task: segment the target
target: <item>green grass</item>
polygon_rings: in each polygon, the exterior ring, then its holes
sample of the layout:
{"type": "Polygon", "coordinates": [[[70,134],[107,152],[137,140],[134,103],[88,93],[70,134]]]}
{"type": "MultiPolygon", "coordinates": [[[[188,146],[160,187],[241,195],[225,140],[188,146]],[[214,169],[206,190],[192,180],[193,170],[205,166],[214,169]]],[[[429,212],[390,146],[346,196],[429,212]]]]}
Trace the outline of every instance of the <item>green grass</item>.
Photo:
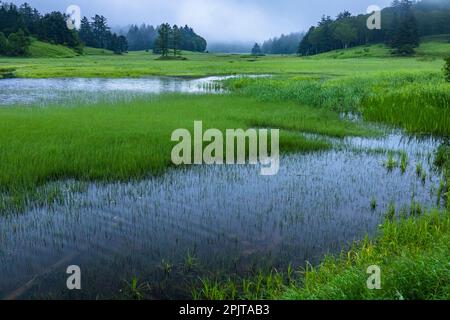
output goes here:
{"type": "MultiPolygon", "coordinates": [[[[61,60],[56,52],[52,58],[0,58],[0,74],[28,77],[135,77],[151,75],[196,76],[230,74],[273,74],[280,75],[270,79],[239,79],[227,81],[226,85],[236,94],[212,96],[167,95],[134,100],[130,103],[118,102],[113,105],[102,103],[72,107],[49,106],[45,108],[11,107],[0,109],[0,211],[20,210],[27,201],[52,202],[61,198],[60,190],[49,182],[70,179],[81,181],[126,181],[160,173],[171,167],[170,156],[171,148],[170,135],[175,128],[192,128],[194,120],[203,120],[204,127],[227,128],[271,127],[282,128],[281,147],[282,152],[308,152],[326,149],[331,146],[322,140],[309,140],[295,132],[301,131],[340,137],[351,135],[372,135],[376,133],[358,124],[340,119],[338,112],[354,112],[369,120],[391,124],[418,134],[450,135],[450,84],[444,82],[442,55],[448,53],[448,44],[438,39],[430,39],[419,47],[416,58],[392,58],[384,46],[371,46],[324,54],[313,58],[270,56],[254,59],[247,56],[186,53],[187,61],[159,61],[152,53],[137,52],[120,56],[87,47],[84,55],[61,60]]],[[[251,278],[225,281],[203,281],[203,287],[193,292],[195,298],[223,299],[232,298],[325,299],[449,299],[450,214],[433,212],[424,216],[419,204],[412,203],[411,213],[414,217],[396,219],[396,206],[392,203],[377,238],[360,242],[338,257],[327,257],[319,267],[305,270],[296,278],[289,269],[285,274],[260,272],[251,278]],[[382,268],[382,290],[371,291],[366,288],[367,267],[375,264],[382,268]]],[[[448,202],[448,192],[450,165],[448,148],[444,146],[438,151],[437,164],[444,172],[446,178],[437,191],[448,202]]],[[[392,157],[387,160],[406,171],[408,158],[401,154],[398,162],[392,157]]],[[[39,44],[35,54],[41,57],[56,49],[39,44]]],[[[130,284],[131,296],[139,295],[137,279],[130,284]]],[[[426,178],[421,165],[415,165],[419,178],[426,178]]],[[[377,208],[376,199],[372,199],[371,208],[377,208]]],[[[188,257],[186,266],[194,262],[188,257]]]]}
{"type": "Polygon", "coordinates": [[[445,34],[443,35],[439,35],[424,37],[420,46],[416,51],[418,56],[426,57],[431,58],[437,58],[441,59],[449,56],[450,50],[450,34],[445,34]]]}
{"type": "Polygon", "coordinates": [[[89,56],[95,56],[110,55],[114,55],[114,52],[106,49],[102,49],[89,47],[84,47],[83,50],[83,54],[89,56]]]}
{"type": "MultiPolygon", "coordinates": [[[[372,45],[368,45],[353,47],[352,48],[336,50],[316,55],[312,58],[317,59],[343,59],[366,58],[392,58],[391,48],[383,44],[374,44],[372,45]]],[[[435,36],[422,38],[420,46],[416,50],[415,57],[419,58],[436,59],[441,59],[447,57],[450,51],[449,35],[437,35],[435,36]]]]}
{"type": "Polygon", "coordinates": [[[434,211],[430,213],[396,219],[388,218],[380,227],[380,234],[375,240],[365,239],[354,244],[350,250],[344,251],[338,256],[329,256],[316,268],[309,265],[295,272],[289,267],[286,272],[261,272],[254,276],[243,279],[231,278],[224,280],[213,280],[203,279],[201,285],[193,291],[193,299],[225,300],[234,299],[320,300],[431,300],[450,300],[450,267],[448,261],[450,254],[450,212],[442,213],[434,211]],[[375,265],[381,268],[381,290],[369,290],[366,282],[370,276],[367,272],[368,268],[375,265]]]}
{"type": "MultiPolygon", "coordinates": [[[[283,77],[251,79],[247,78],[227,80],[227,87],[243,95],[257,97],[261,101],[295,101],[302,104],[329,109],[340,112],[349,112],[361,114],[366,120],[386,123],[403,128],[412,133],[419,134],[432,133],[430,134],[450,136],[450,83],[446,82],[442,71],[438,69],[434,72],[418,72],[414,70],[407,72],[370,72],[365,75],[356,74],[351,76],[336,77],[306,76],[283,77]]],[[[386,58],[386,64],[396,63],[386,58]]],[[[442,59],[441,69],[444,63],[442,59]]]]}
{"type": "Polygon", "coordinates": [[[443,67],[441,61],[435,60],[420,61],[414,58],[390,58],[387,64],[385,58],[349,59],[333,59],[331,64],[330,59],[310,58],[304,58],[293,56],[281,56],[271,55],[254,59],[239,55],[231,55],[184,52],[185,61],[165,61],[157,60],[158,56],[144,52],[132,52],[122,55],[100,54],[92,54],[92,49],[86,48],[87,55],[77,56],[69,59],[51,58],[16,58],[0,57],[0,67],[8,67],[15,68],[17,77],[43,78],[54,77],[139,77],[153,75],[188,76],[222,75],[235,74],[291,74],[314,75],[363,75],[377,70],[392,71],[408,71],[412,69],[422,72],[430,72],[439,70],[443,67]]]}
{"type": "Polygon", "coordinates": [[[357,299],[387,299],[392,300],[405,299],[409,300],[436,299],[450,300],[450,267],[447,260],[450,255],[450,213],[433,212],[422,216],[385,222],[381,228],[381,235],[374,241],[366,239],[338,257],[328,257],[317,269],[311,268],[304,271],[301,285],[289,288],[280,298],[287,299],[332,299],[336,300],[357,299]],[[372,265],[377,265],[381,268],[382,290],[369,290],[365,284],[369,276],[366,272],[367,268],[372,265]]]}
{"type": "MultiPolygon", "coordinates": [[[[365,239],[337,257],[329,256],[316,268],[309,266],[294,279],[282,273],[261,273],[252,277],[210,280],[204,279],[201,287],[193,291],[193,297],[199,299],[332,299],[336,300],[355,299],[450,299],[450,267],[448,263],[450,254],[450,208],[445,212],[434,211],[424,215],[421,205],[412,200],[409,212],[397,212],[395,203],[391,203],[385,215],[386,219],[381,227],[379,236],[373,240],[365,239]],[[368,277],[367,267],[378,264],[382,272],[382,290],[369,290],[366,285],[368,277]]],[[[444,82],[441,59],[440,67],[432,72],[417,72],[412,62],[410,71],[378,72],[373,70],[364,75],[357,73],[347,76],[336,77],[324,75],[286,76],[269,79],[235,79],[227,81],[226,86],[244,96],[256,97],[261,101],[295,101],[299,103],[344,112],[355,112],[363,115],[365,119],[386,123],[401,127],[412,133],[450,136],[450,85],[444,82]]],[[[443,169],[445,180],[440,185],[438,194],[448,202],[448,187],[450,183],[450,155],[448,147],[442,146],[437,155],[437,166],[443,169]]],[[[398,161],[388,154],[387,167],[392,169],[399,166],[404,173],[408,165],[407,154],[401,153],[398,161]]],[[[420,164],[416,169],[420,179],[426,179],[426,175],[420,164]]],[[[386,67],[399,61],[385,58],[386,67]]],[[[376,200],[372,198],[371,207],[376,209],[376,200]]],[[[359,59],[357,65],[366,59],[359,59]]],[[[333,64],[328,58],[323,60],[333,64]]],[[[427,50],[426,46],[420,50],[427,50]]]]}
{"type": "Polygon", "coordinates": [[[374,45],[370,45],[353,47],[352,48],[336,50],[316,55],[314,58],[321,59],[343,59],[366,58],[388,58],[392,56],[390,48],[383,44],[378,44],[374,45]]]}
{"type": "Polygon", "coordinates": [[[443,171],[444,179],[442,180],[438,190],[438,202],[443,197],[447,203],[447,207],[448,207],[450,211],[450,203],[449,199],[450,195],[450,146],[447,141],[447,143],[441,145],[438,149],[436,153],[435,162],[435,166],[443,171]]]}
{"type": "Polygon", "coordinates": [[[330,135],[340,137],[348,135],[366,135],[374,133],[352,122],[340,120],[338,114],[331,111],[308,107],[301,107],[294,103],[261,103],[254,99],[229,95],[169,95],[112,104],[104,103],[74,107],[62,107],[52,106],[44,108],[26,107],[0,108],[0,190],[13,198],[8,200],[19,207],[24,202],[20,195],[34,190],[38,187],[52,181],[71,179],[83,181],[126,181],[132,179],[139,179],[162,172],[171,166],[170,156],[173,145],[170,140],[171,134],[175,129],[184,128],[192,129],[195,120],[202,120],[204,128],[217,128],[223,130],[227,128],[272,127],[281,128],[280,147],[282,152],[305,152],[325,149],[331,147],[328,143],[318,140],[309,140],[291,130],[330,135]]]}
{"type": "Polygon", "coordinates": [[[65,46],[61,45],[56,45],[36,40],[33,40],[29,48],[28,53],[29,57],[34,58],[73,58],[79,55],[75,51],[65,46]]]}
{"type": "Polygon", "coordinates": [[[444,82],[443,77],[439,74],[440,78],[428,81],[413,81],[388,89],[381,87],[376,88],[373,92],[365,97],[361,107],[362,113],[366,119],[374,121],[385,122],[403,128],[412,133],[419,134],[433,133],[437,135],[450,136],[450,84],[444,82]]]}

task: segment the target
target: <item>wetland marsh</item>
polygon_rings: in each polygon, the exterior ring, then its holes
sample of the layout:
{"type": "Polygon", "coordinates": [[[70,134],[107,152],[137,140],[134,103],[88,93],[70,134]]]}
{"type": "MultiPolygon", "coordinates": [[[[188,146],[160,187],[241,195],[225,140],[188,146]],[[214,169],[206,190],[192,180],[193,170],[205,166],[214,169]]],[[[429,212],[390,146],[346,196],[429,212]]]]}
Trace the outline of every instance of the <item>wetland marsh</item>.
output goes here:
{"type": "MultiPolygon", "coordinates": [[[[62,59],[0,59],[0,64],[8,66],[18,78],[0,80],[0,296],[7,299],[62,298],[100,299],[249,298],[337,298],[322,288],[330,288],[328,282],[318,283],[320,279],[332,279],[327,270],[345,270],[355,261],[331,262],[326,257],[350,254],[361,241],[378,241],[390,235],[399,237],[413,224],[438,223],[427,213],[434,210],[444,211],[447,204],[447,171],[435,164],[447,161],[438,151],[447,145],[450,132],[449,85],[442,78],[440,59],[392,58],[388,57],[336,59],[327,57],[307,58],[271,56],[250,60],[248,56],[188,54],[188,61],[155,61],[143,53],[133,53],[120,58],[100,55],[62,59]],[[205,128],[280,128],[280,172],[274,177],[263,177],[256,166],[199,166],[175,167],[170,160],[172,131],[179,128],[192,129],[195,120],[202,120],[205,128]],[[83,291],[68,291],[65,286],[67,265],[79,265],[83,273],[83,291]],[[128,68],[121,68],[122,58],[127,60],[128,68]]],[[[365,277],[365,264],[380,257],[372,257],[353,270],[355,277],[365,277]]],[[[422,252],[421,242],[412,238],[413,253],[422,252]]],[[[390,242],[409,252],[399,239],[391,237],[390,242]]],[[[439,236],[435,242],[438,249],[445,236],[439,236]]],[[[441,231],[446,231],[444,220],[438,224],[441,231]]]]}

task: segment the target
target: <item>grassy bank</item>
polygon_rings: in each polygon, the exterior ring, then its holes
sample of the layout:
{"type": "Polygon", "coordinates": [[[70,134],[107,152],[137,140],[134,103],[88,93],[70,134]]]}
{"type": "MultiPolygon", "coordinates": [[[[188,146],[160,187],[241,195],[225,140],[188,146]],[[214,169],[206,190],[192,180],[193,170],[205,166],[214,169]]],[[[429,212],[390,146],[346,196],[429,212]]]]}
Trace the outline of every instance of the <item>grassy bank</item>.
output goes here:
{"type": "MultiPolygon", "coordinates": [[[[351,249],[338,256],[327,257],[317,268],[310,266],[296,272],[290,268],[285,272],[260,272],[253,277],[220,279],[204,279],[202,286],[193,291],[193,298],[218,299],[329,299],[336,300],[361,299],[450,299],[450,268],[448,263],[450,255],[450,208],[446,211],[421,214],[413,210],[407,212],[394,207],[386,213],[386,221],[380,226],[379,235],[373,240],[366,239],[353,245],[351,249]],[[368,290],[367,285],[367,268],[375,264],[381,268],[382,290],[368,290]]],[[[256,98],[263,102],[290,101],[335,111],[361,114],[367,120],[385,123],[402,128],[413,134],[431,134],[437,136],[450,136],[450,84],[445,82],[441,67],[432,72],[420,72],[416,70],[389,72],[371,72],[365,75],[357,74],[351,76],[331,77],[320,75],[286,76],[269,79],[231,79],[225,84],[232,90],[242,95],[256,98]]],[[[438,151],[436,157],[437,170],[442,170],[444,177],[438,192],[448,202],[448,187],[450,183],[450,148],[444,144],[438,151]]]]}
{"type": "Polygon", "coordinates": [[[243,95],[256,97],[261,101],[295,101],[299,103],[340,112],[348,112],[362,114],[366,120],[387,123],[403,128],[412,133],[421,134],[450,135],[450,83],[446,82],[440,69],[434,72],[373,72],[367,75],[361,75],[338,77],[305,76],[249,79],[249,78],[227,80],[227,87],[243,95]]]}
{"type": "Polygon", "coordinates": [[[56,45],[45,42],[40,41],[33,39],[29,48],[28,49],[28,57],[31,58],[73,58],[79,55],[72,49],[62,45],[56,45]]]}
{"type": "Polygon", "coordinates": [[[255,99],[235,96],[205,95],[168,95],[113,104],[103,103],[73,107],[62,107],[52,106],[44,108],[26,107],[10,107],[0,109],[0,190],[9,197],[3,197],[3,207],[7,209],[11,204],[20,207],[24,201],[21,197],[50,181],[73,179],[87,181],[111,181],[137,179],[162,172],[171,166],[170,156],[173,145],[170,140],[171,134],[175,129],[184,128],[192,129],[195,120],[202,120],[205,128],[217,128],[223,130],[228,128],[271,127],[281,128],[280,147],[282,152],[305,152],[329,148],[329,143],[316,140],[309,140],[293,132],[293,130],[342,137],[348,135],[365,135],[374,133],[357,124],[341,120],[336,112],[308,107],[299,107],[296,103],[259,102],[255,99]]]}
{"type": "MultiPolygon", "coordinates": [[[[392,58],[392,49],[384,44],[375,44],[371,45],[359,46],[353,48],[336,50],[320,54],[315,56],[316,59],[343,59],[366,58],[392,58]]],[[[448,41],[448,35],[439,35],[422,38],[420,46],[414,50],[417,52],[413,55],[417,58],[432,59],[434,58],[441,59],[446,57],[450,51],[450,44],[448,41]]]]}
{"type": "Polygon", "coordinates": [[[339,257],[329,257],[317,268],[308,269],[303,273],[301,283],[290,287],[279,294],[277,298],[288,299],[397,299],[422,300],[450,300],[450,266],[449,262],[450,252],[450,205],[448,201],[450,181],[450,146],[442,145],[437,152],[436,164],[443,172],[444,176],[447,181],[442,191],[447,202],[447,211],[443,212],[434,211],[425,215],[406,218],[400,214],[400,220],[387,219],[380,229],[380,236],[373,241],[366,240],[356,245],[349,251],[344,253],[339,257]],[[382,290],[369,290],[366,286],[367,275],[366,270],[370,265],[377,265],[381,268],[382,276],[382,290]]]}
{"type": "Polygon", "coordinates": [[[365,239],[337,257],[328,256],[318,268],[309,267],[295,272],[291,269],[283,273],[260,274],[244,280],[230,279],[226,281],[216,281],[204,280],[202,287],[194,291],[193,298],[214,299],[268,299],[327,300],[363,300],[384,299],[393,300],[450,299],[450,267],[448,263],[450,254],[450,213],[433,212],[417,217],[403,217],[398,220],[387,220],[380,228],[380,235],[374,240],[365,239]],[[375,265],[381,268],[381,290],[371,290],[367,288],[368,268],[375,265]]]}

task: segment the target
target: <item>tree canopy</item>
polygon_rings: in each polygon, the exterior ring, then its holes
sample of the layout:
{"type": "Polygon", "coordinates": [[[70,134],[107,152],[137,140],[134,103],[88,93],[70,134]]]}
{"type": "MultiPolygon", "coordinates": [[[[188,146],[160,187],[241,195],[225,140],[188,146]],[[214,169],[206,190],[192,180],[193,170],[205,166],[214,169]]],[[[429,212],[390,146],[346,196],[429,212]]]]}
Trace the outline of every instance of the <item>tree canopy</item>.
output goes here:
{"type": "Polygon", "coordinates": [[[280,37],[276,37],[268,40],[264,42],[261,48],[262,52],[268,54],[293,54],[297,53],[298,45],[302,39],[304,34],[299,32],[297,33],[293,33],[286,35],[281,35],[280,37]]]}
{"type": "Polygon", "coordinates": [[[0,54],[17,56],[18,55],[26,55],[28,47],[31,42],[29,37],[33,36],[43,41],[67,46],[81,52],[81,44],[76,31],[68,29],[66,24],[67,16],[59,12],[53,12],[43,15],[26,3],[23,4],[19,7],[11,3],[4,3],[0,1],[0,54]]]}
{"type": "Polygon", "coordinates": [[[112,33],[105,17],[101,15],[96,15],[90,20],[86,17],[82,17],[79,33],[80,40],[87,46],[97,48],[107,49],[112,51],[117,54],[121,54],[128,51],[128,43],[126,37],[121,35],[117,35],[116,33],[112,33]]]}
{"type": "Polygon", "coordinates": [[[423,0],[419,2],[407,0],[394,0],[391,6],[381,10],[381,29],[370,30],[366,27],[369,16],[364,14],[353,16],[347,11],[343,11],[334,19],[329,16],[323,16],[317,25],[310,28],[300,43],[298,50],[299,55],[311,55],[338,49],[342,49],[355,46],[378,43],[384,43],[394,48],[393,53],[400,54],[410,54],[414,52],[414,48],[418,46],[420,37],[424,36],[450,33],[450,1],[423,0]]]}
{"type": "MultiPolygon", "coordinates": [[[[140,26],[132,25],[126,35],[114,34],[108,25],[107,17],[97,14],[93,18],[83,17],[79,30],[72,30],[67,27],[68,15],[56,11],[43,15],[26,3],[20,6],[10,3],[0,2],[0,55],[26,55],[32,37],[45,42],[67,46],[81,53],[83,46],[107,49],[119,54],[123,53],[129,50],[150,50],[155,49],[161,26],[155,27],[144,24],[140,26]]],[[[171,43],[167,45],[176,56],[182,50],[205,52],[207,45],[206,40],[194,32],[192,28],[187,25],[183,27],[176,26],[170,27],[173,34],[170,39],[171,43]]]]}
{"type": "MultiPolygon", "coordinates": [[[[129,43],[129,47],[130,51],[147,50],[159,51],[158,45],[160,45],[157,39],[161,36],[160,31],[161,28],[166,28],[165,24],[155,27],[150,25],[142,24],[141,26],[131,25],[126,36],[129,43]]],[[[195,32],[191,27],[187,26],[182,27],[174,25],[173,28],[175,31],[178,45],[177,50],[182,50],[198,52],[203,52],[206,50],[207,44],[206,40],[197,34],[195,32]]],[[[173,27],[169,26],[172,30],[173,27]]]]}
{"type": "Polygon", "coordinates": [[[260,45],[257,43],[255,43],[252,49],[251,54],[255,56],[259,56],[262,55],[262,51],[260,45]]]}

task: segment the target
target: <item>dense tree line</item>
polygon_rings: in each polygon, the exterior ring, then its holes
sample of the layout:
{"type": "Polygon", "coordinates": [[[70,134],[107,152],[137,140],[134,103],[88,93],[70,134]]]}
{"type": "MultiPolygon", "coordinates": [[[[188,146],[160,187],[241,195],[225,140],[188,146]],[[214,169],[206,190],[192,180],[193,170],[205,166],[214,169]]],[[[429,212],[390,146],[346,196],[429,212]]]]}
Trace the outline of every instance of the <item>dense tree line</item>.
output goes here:
{"type": "Polygon", "coordinates": [[[76,30],[69,30],[66,26],[67,16],[59,12],[53,12],[43,15],[26,3],[20,6],[10,3],[4,3],[0,2],[0,54],[14,56],[25,55],[31,42],[30,37],[34,37],[40,40],[55,44],[61,44],[72,48],[78,51],[83,50],[77,34],[76,30]]]}
{"type": "Polygon", "coordinates": [[[135,25],[131,25],[126,35],[128,42],[130,51],[153,50],[155,41],[158,37],[158,30],[151,25],[142,24],[141,26],[135,25]]]}
{"type": "Polygon", "coordinates": [[[92,18],[92,23],[85,16],[82,20],[80,30],[72,30],[67,27],[68,16],[60,12],[53,12],[43,15],[26,3],[23,4],[19,7],[13,4],[0,2],[0,54],[14,56],[25,55],[31,42],[31,37],[54,44],[59,44],[72,48],[81,53],[84,45],[112,50],[116,53],[122,53],[128,50],[126,37],[115,34],[110,31],[105,17],[98,15],[92,18]]]}
{"type": "Polygon", "coordinates": [[[162,57],[167,57],[171,54],[173,57],[177,57],[181,56],[182,40],[182,32],[183,28],[181,28],[176,25],[172,27],[167,23],[163,23],[157,30],[158,36],[154,44],[153,52],[162,55],[162,57]]]}
{"type": "Polygon", "coordinates": [[[129,50],[153,50],[158,51],[161,46],[161,29],[168,27],[168,41],[172,43],[166,45],[172,50],[174,55],[178,55],[181,50],[204,52],[207,46],[206,40],[195,33],[193,29],[188,26],[181,27],[164,24],[155,28],[145,24],[140,26],[132,25],[126,35],[121,35],[111,32],[105,17],[101,15],[96,15],[90,19],[83,17],[79,30],[72,30],[67,27],[68,16],[60,12],[53,12],[43,15],[26,3],[20,6],[10,3],[4,3],[0,1],[0,55],[26,55],[32,37],[50,43],[64,45],[74,49],[81,53],[83,46],[108,49],[120,54],[129,50]]]}
{"type": "Polygon", "coordinates": [[[401,54],[411,54],[418,45],[420,36],[450,33],[450,1],[434,0],[425,0],[418,2],[407,0],[394,0],[391,6],[382,10],[381,29],[369,30],[367,24],[368,15],[353,16],[347,11],[342,12],[334,20],[329,16],[323,16],[317,26],[311,27],[300,43],[298,50],[299,55],[309,55],[361,45],[377,43],[385,43],[394,49],[394,53],[401,54]]]}
{"type": "MultiPolygon", "coordinates": [[[[150,25],[143,24],[142,26],[132,25],[130,28],[126,36],[129,44],[129,50],[135,51],[140,50],[151,50],[158,51],[161,44],[159,41],[161,34],[161,28],[167,28],[167,26],[175,30],[177,35],[179,38],[179,50],[183,50],[199,52],[203,52],[206,50],[207,44],[206,40],[197,34],[195,32],[191,27],[187,26],[181,27],[176,26],[171,27],[167,23],[157,27],[156,28],[150,25]]],[[[166,32],[172,32],[172,30],[163,30],[166,32]]]]}
{"type": "Polygon", "coordinates": [[[281,35],[280,37],[276,37],[268,40],[264,42],[261,49],[263,53],[270,54],[292,54],[297,53],[299,43],[303,37],[303,33],[293,33],[286,35],[281,35]]]}
{"type": "Polygon", "coordinates": [[[122,54],[128,50],[128,43],[126,37],[121,35],[117,35],[116,33],[112,33],[107,23],[107,19],[101,15],[95,15],[90,22],[87,17],[82,17],[79,33],[80,40],[87,46],[97,48],[107,49],[112,51],[117,54],[122,54]]]}

